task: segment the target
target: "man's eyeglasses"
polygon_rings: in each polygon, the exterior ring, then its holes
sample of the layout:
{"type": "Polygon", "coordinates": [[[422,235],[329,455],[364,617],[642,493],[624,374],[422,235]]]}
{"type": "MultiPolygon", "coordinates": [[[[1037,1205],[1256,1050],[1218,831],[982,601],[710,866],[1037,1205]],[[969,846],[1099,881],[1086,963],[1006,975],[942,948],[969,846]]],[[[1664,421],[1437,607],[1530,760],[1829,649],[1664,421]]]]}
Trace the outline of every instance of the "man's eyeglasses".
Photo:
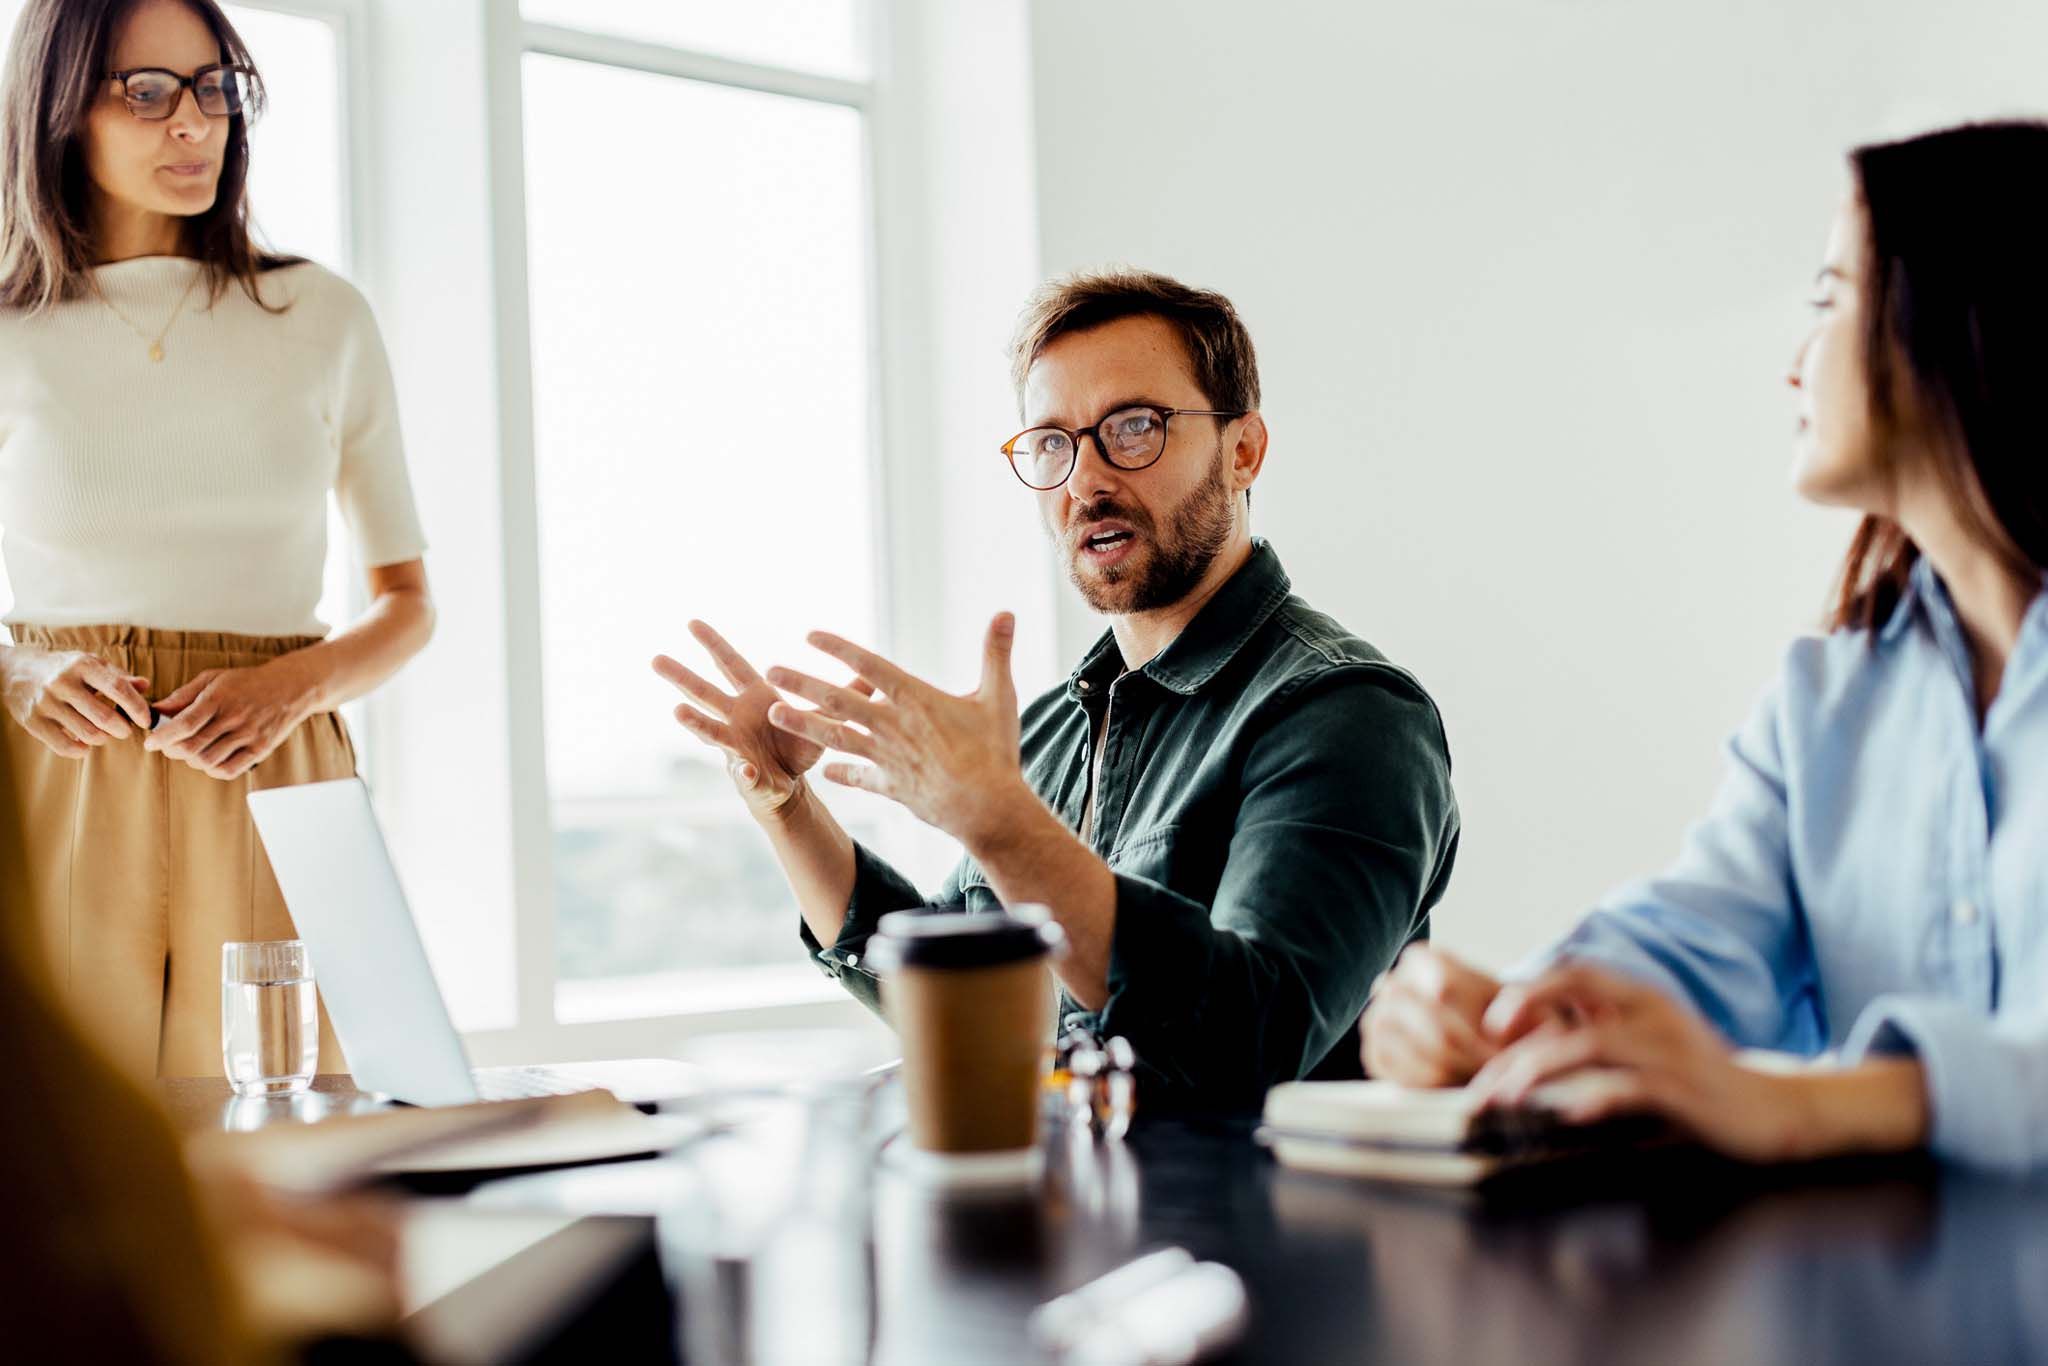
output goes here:
{"type": "Polygon", "coordinates": [[[264,91],[254,70],[227,64],[216,64],[199,68],[188,77],[166,69],[142,68],[110,72],[107,78],[121,83],[127,111],[140,120],[157,121],[169,118],[181,103],[183,90],[191,88],[201,113],[214,118],[242,115],[252,125],[263,110],[264,91]]]}
{"type": "Polygon", "coordinates": [[[1065,484],[1076,465],[1082,438],[1093,435],[1104,458],[1119,469],[1140,470],[1158,461],[1165,450],[1168,421],[1177,415],[1204,416],[1232,419],[1246,415],[1243,411],[1195,410],[1136,405],[1115,410],[1092,427],[1071,430],[1043,424],[1020,433],[1001,447],[1019,479],[1034,490],[1047,491],[1065,484]]]}

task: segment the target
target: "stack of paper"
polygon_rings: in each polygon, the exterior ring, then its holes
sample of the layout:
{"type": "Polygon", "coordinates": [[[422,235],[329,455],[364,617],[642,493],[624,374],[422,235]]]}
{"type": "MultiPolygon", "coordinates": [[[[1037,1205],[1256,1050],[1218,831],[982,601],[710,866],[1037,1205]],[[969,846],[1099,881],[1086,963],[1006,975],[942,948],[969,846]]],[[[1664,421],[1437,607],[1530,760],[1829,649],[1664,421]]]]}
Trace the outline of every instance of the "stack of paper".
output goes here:
{"type": "Polygon", "coordinates": [[[1478,1094],[1465,1088],[1414,1089],[1383,1081],[1299,1082],[1277,1085],[1268,1094],[1259,1135],[1285,1164],[1303,1169],[1429,1185],[1470,1186],[1509,1167],[1643,1142],[1664,1128],[1657,1122],[1635,1119],[1584,1126],[1565,1125],[1555,1112],[1616,1086],[1619,1073],[1590,1069],[1537,1088],[1526,1105],[1513,1109],[1486,1108],[1478,1094]]]}

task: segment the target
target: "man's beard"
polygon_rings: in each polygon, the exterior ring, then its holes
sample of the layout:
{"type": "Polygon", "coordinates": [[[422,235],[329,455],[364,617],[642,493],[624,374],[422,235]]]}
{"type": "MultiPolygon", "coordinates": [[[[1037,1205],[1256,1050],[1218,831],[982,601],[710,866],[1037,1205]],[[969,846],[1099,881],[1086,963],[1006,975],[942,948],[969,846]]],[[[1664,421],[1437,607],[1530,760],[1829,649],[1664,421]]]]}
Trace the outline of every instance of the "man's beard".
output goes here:
{"type": "Polygon", "coordinates": [[[1225,477],[1225,452],[1220,443],[1214,460],[1202,482],[1169,513],[1165,536],[1154,535],[1150,520],[1137,510],[1107,501],[1094,503],[1073,520],[1078,524],[1113,517],[1128,522],[1151,541],[1153,552],[1135,570],[1118,563],[1093,576],[1083,571],[1085,550],[1076,545],[1068,552],[1069,577],[1092,610],[1104,615],[1124,615],[1156,610],[1176,604],[1194,590],[1227,543],[1232,526],[1231,493],[1225,477]]]}

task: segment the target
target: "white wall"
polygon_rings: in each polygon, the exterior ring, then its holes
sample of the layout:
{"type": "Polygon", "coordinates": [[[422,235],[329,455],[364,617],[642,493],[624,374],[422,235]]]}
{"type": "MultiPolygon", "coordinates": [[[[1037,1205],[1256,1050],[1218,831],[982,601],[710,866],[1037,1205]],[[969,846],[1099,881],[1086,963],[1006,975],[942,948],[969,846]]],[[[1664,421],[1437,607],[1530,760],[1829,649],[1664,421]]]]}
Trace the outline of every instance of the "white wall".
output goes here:
{"type": "MultiPolygon", "coordinates": [[[[1273,539],[1303,595],[1419,673],[1446,713],[1466,833],[1458,870],[1435,925],[1441,941],[1499,966],[1556,933],[1611,883],[1659,866],[1713,789],[1721,743],[1772,673],[1787,636],[1814,623],[1850,523],[1795,503],[1786,481],[1794,403],[1783,384],[1850,144],[1967,116],[2048,109],[2048,4],[1748,0],[1702,7],[1601,0],[1434,0],[1430,5],[1269,0],[1034,0],[1040,243],[1048,272],[1125,259],[1229,293],[1257,340],[1274,447],[1255,501],[1254,530],[1273,539]]],[[[1095,628],[1070,602],[1061,645],[1070,658],[1095,628]]]]}

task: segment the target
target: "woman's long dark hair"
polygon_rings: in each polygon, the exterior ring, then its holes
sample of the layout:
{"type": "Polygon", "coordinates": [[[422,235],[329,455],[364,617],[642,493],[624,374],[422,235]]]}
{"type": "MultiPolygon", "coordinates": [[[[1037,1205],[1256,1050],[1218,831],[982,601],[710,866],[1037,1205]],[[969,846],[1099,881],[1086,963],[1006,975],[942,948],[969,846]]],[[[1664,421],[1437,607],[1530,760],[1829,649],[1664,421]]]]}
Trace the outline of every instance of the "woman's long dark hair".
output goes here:
{"type": "MultiPolygon", "coordinates": [[[[2048,122],[2011,121],[1967,125],[1858,149],[1850,156],[1867,222],[1864,359],[1874,423],[1880,432],[1910,428],[1929,437],[1939,475],[1964,516],[2017,574],[2039,574],[2048,564],[2048,122]]],[[[1868,627],[1890,616],[1920,552],[1896,521],[1875,515],[1864,518],[1848,550],[1830,626],[1868,627]]]]}
{"type": "MultiPolygon", "coordinates": [[[[116,36],[138,0],[29,0],[16,24],[0,97],[0,284],[0,307],[40,311],[88,292],[94,257],[83,142],[89,111],[106,87],[105,75],[116,36]]],[[[255,108],[231,116],[217,194],[211,207],[186,222],[186,246],[206,267],[212,301],[237,281],[260,306],[257,275],[293,260],[261,249],[251,234],[247,203],[249,117],[261,115],[261,80],[252,82],[255,108]]],[[[181,0],[214,32],[223,61],[255,69],[248,50],[215,0],[181,0]]]]}

